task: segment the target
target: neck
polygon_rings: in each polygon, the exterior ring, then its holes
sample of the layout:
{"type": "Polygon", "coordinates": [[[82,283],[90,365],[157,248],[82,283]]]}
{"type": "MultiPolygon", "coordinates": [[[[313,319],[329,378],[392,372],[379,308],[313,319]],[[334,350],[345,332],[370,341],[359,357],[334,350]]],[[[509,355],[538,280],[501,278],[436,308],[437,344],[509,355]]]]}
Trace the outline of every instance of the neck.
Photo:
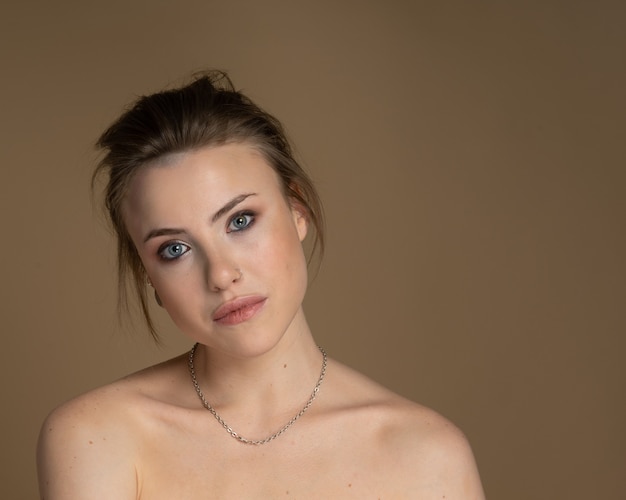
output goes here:
{"type": "Polygon", "coordinates": [[[297,328],[297,334],[285,334],[278,343],[270,349],[253,356],[236,357],[217,349],[201,345],[196,348],[193,361],[197,381],[207,402],[217,411],[224,420],[238,432],[247,437],[264,437],[278,429],[298,412],[307,401],[320,377],[323,356],[313,340],[305,321],[304,328],[297,328]]]}

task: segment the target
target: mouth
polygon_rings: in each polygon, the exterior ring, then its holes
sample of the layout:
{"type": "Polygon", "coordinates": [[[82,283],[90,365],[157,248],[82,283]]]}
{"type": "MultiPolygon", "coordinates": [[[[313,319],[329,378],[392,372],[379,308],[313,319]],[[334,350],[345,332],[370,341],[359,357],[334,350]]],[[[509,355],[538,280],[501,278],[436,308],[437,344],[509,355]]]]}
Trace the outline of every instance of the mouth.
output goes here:
{"type": "Polygon", "coordinates": [[[254,316],[264,305],[267,299],[261,296],[248,296],[231,300],[218,307],[213,314],[213,321],[222,325],[234,325],[245,322],[254,316]]]}

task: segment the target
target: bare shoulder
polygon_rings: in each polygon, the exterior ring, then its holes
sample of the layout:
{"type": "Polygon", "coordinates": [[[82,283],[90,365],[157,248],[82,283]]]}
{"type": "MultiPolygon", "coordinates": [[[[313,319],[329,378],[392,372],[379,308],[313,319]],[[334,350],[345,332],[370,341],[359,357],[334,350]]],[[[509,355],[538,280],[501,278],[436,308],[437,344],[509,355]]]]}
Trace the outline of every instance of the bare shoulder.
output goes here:
{"type": "Polygon", "coordinates": [[[469,443],[463,432],[454,424],[433,410],[414,403],[399,403],[388,408],[388,422],[381,430],[379,437],[381,447],[385,446],[390,456],[396,456],[400,449],[404,457],[404,470],[411,473],[413,480],[420,479],[420,483],[413,483],[419,490],[419,498],[442,498],[483,499],[484,495],[476,463],[469,443]]]}
{"type": "Polygon", "coordinates": [[[154,386],[154,379],[168,380],[170,370],[167,362],[91,391],[75,398],[54,409],[45,420],[40,431],[37,453],[37,463],[41,496],[46,499],[103,498],[134,499],[138,497],[138,490],[136,468],[145,428],[145,412],[159,395],[147,394],[144,388],[154,386]]]}
{"type": "Polygon", "coordinates": [[[385,469],[385,476],[394,480],[404,493],[412,492],[411,497],[421,498],[472,499],[485,499],[474,457],[469,442],[461,430],[447,419],[433,410],[404,398],[351,369],[338,365],[336,371],[338,389],[345,394],[352,394],[350,398],[354,423],[360,426],[370,438],[378,453],[376,466],[385,469]]]}

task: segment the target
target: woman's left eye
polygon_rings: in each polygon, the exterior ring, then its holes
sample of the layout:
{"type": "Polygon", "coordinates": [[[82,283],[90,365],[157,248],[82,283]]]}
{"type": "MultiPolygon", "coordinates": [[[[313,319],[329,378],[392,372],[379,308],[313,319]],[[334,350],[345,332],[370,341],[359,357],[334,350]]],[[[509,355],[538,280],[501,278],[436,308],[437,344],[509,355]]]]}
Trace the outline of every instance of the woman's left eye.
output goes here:
{"type": "Polygon", "coordinates": [[[253,223],[255,218],[253,213],[241,213],[236,215],[231,219],[227,228],[228,232],[235,232],[243,230],[249,227],[253,223]]]}

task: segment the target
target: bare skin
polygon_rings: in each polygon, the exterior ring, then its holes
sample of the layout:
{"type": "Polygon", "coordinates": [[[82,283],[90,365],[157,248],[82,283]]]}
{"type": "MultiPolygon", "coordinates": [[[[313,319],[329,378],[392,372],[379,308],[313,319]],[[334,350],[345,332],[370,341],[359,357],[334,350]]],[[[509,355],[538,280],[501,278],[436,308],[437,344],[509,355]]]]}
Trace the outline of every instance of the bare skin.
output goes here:
{"type": "MultiPolygon", "coordinates": [[[[41,490],[45,499],[144,499],[151,500],[233,498],[358,498],[481,499],[483,495],[471,451],[463,435],[450,423],[432,411],[402,399],[332,360],[320,393],[309,412],[282,436],[266,445],[250,446],[235,441],[201,405],[191,385],[184,356],[81,397],[58,409],[43,426],[39,458],[41,490]]],[[[283,425],[299,407],[274,417],[274,430],[283,425]]],[[[233,427],[238,419],[235,414],[223,410],[224,419],[230,415],[233,427]]],[[[242,435],[246,426],[241,422],[242,435]]]]}
{"type": "MultiPolygon", "coordinates": [[[[359,498],[484,499],[476,466],[468,443],[460,431],[437,413],[404,399],[331,359],[320,392],[307,413],[281,436],[265,445],[250,446],[233,439],[202,405],[192,385],[187,366],[186,354],[76,398],[55,410],[42,426],[38,452],[40,491],[45,500],[106,499],[172,500],[177,499],[359,498]]],[[[202,150],[144,169],[134,182],[128,196],[126,223],[147,271],[171,318],[192,341],[200,342],[195,361],[197,378],[208,400],[233,429],[248,439],[263,439],[279,429],[304,406],[319,376],[322,358],[309,329],[301,305],[306,287],[306,264],[300,248],[308,227],[301,210],[284,198],[272,169],[248,146],[238,144],[202,150]],[[251,314],[221,319],[225,304],[242,299],[262,300],[251,314]]]]}

